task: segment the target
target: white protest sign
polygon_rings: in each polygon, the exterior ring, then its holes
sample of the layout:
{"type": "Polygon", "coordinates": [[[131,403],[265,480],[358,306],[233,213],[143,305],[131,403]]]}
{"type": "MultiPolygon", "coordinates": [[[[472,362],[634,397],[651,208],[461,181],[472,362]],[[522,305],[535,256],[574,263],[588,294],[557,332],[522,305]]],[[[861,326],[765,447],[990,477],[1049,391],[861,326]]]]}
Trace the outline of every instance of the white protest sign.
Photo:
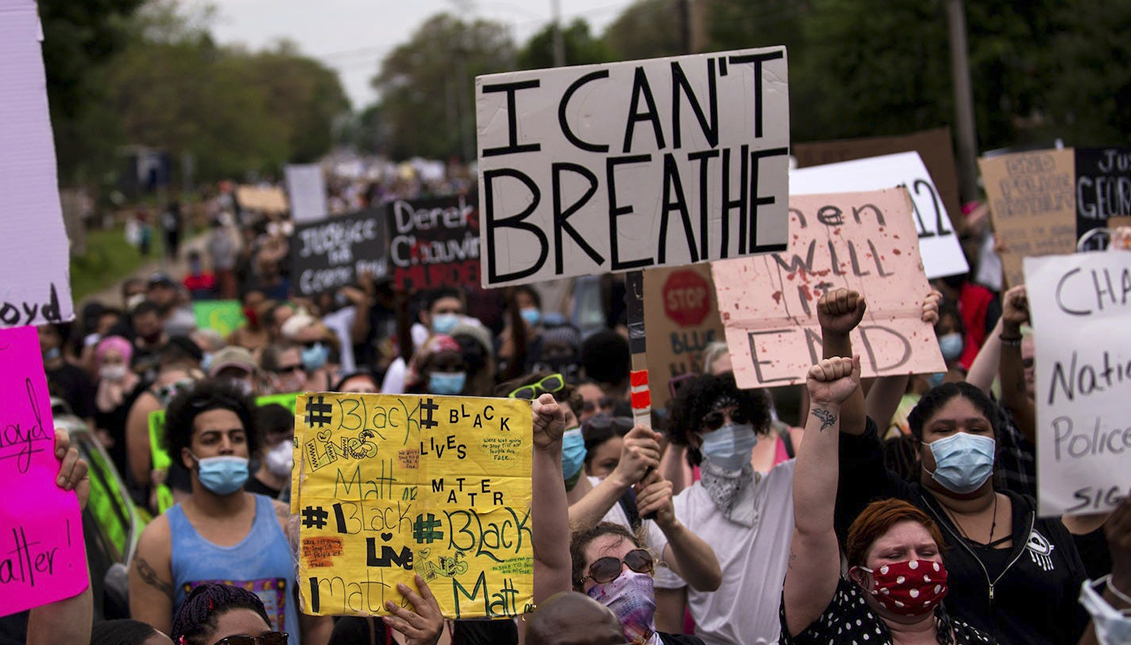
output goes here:
{"type": "Polygon", "coordinates": [[[303,165],[286,165],[286,182],[293,220],[297,223],[318,221],[326,218],[328,211],[327,206],[325,182],[321,168],[318,164],[307,164],[303,165]]]}
{"type": "Polygon", "coordinates": [[[786,49],[779,47],[609,64],[518,72],[480,77],[476,81],[483,286],[496,286],[658,266],[676,266],[785,249],[788,231],[788,97],[786,49]]]}
{"type": "Polygon", "coordinates": [[[800,169],[790,171],[790,190],[792,195],[804,195],[866,191],[905,186],[911,194],[914,208],[914,221],[919,237],[919,245],[926,275],[930,279],[969,272],[969,268],[945,206],[918,152],[901,153],[800,169]]]}
{"type": "Polygon", "coordinates": [[[0,328],[71,320],[74,316],[69,277],[69,253],[56,175],[56,160],[46,92],[46,79],[40,41],[42,37],[35,0],[0,0],[0,138],[0,328]]]}
{"type": "Polygon", "coordinates": [[[1039,512],[1041,516],[1111,512],[1131,491],[1131,427],[1126,406],[1131,394],[1131,336],[1127,335],[1131,318],[1131,253],[1120,251],[1024,258],[1025,281],[1035,336],[1035,382],[1038,425],[1037,450],[1039,512]]]}

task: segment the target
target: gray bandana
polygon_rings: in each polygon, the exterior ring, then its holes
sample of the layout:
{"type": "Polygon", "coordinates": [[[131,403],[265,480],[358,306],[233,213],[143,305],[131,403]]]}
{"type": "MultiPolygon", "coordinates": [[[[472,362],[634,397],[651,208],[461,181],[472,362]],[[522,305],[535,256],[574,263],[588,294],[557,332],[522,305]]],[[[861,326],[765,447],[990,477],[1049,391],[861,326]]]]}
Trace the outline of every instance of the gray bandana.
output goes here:
{"type": "Polygon", "coordinates": [[[752,464],[746,463],[739,471],[729,471],[711,462],[709,458],[705,458],[700,468],[702,485],[717,507],[727,519],[747,527],[752,527],[754,523],[754,492],[759,476],[754,470],[752,464]]]}

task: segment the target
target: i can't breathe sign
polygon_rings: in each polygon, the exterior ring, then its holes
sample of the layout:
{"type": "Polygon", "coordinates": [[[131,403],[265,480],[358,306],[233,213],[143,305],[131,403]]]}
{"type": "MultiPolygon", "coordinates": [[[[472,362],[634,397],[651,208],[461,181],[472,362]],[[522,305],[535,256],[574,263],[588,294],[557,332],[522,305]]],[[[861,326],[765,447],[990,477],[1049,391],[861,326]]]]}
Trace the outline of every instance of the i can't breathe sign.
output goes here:
{"type": "Polygon", "coordinates": [[[476,82],[480,178],[481,246],[484,258],[483,286],[495,286],[657,266],[675,266],[784,250],[788,232],[788,95],[786,49],[779,47],[610,64],[530,71],[479,77],[476,82]]]}

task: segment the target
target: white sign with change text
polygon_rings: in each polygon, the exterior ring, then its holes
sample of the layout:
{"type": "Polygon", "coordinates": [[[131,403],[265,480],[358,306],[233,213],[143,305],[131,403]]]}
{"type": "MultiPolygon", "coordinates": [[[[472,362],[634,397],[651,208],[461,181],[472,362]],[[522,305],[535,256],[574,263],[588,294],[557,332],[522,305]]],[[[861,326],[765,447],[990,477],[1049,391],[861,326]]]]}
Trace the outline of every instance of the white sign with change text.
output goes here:
{"type": "Polygon", "coordinates": [[[1131,320],[1131,252],[1118,251],[1024,258],[1024,270],[1035,341],[1035,381],[1038,428],[1037,434],[1038,497],[1040,516],[1111,512],[1131,491],[1131,424],[1127,412],[1127,402],[1131,397],[1131,336],[1127,335],[1131,320]]]}

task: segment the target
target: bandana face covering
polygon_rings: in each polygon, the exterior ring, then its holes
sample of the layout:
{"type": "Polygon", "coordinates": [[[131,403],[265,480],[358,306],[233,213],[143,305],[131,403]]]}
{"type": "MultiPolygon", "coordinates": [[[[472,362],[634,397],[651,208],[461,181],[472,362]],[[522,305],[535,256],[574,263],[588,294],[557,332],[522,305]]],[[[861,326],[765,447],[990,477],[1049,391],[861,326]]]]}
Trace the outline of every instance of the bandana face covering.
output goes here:
{"type": "Polygon", "coordinates": [[[654,618],[656,609],[653,577],[649,574],[627,570],[611,582],[593,586],[586,594],[611,609],[621,622],[625,637],[630,644],[650,644],[658,641],[654,625],[654,618]]]}
{"type": "Polygon", "coordinates": [[[918,616],[934,610],[948,593],[947,572],[943,563],[924,560],[911,560],[882,566],[875,571],[862,566],[857,568],[872,575],[874,582],[873,589],[869,592],[881,606],[893,613],[905,616],[918,616]]]}

